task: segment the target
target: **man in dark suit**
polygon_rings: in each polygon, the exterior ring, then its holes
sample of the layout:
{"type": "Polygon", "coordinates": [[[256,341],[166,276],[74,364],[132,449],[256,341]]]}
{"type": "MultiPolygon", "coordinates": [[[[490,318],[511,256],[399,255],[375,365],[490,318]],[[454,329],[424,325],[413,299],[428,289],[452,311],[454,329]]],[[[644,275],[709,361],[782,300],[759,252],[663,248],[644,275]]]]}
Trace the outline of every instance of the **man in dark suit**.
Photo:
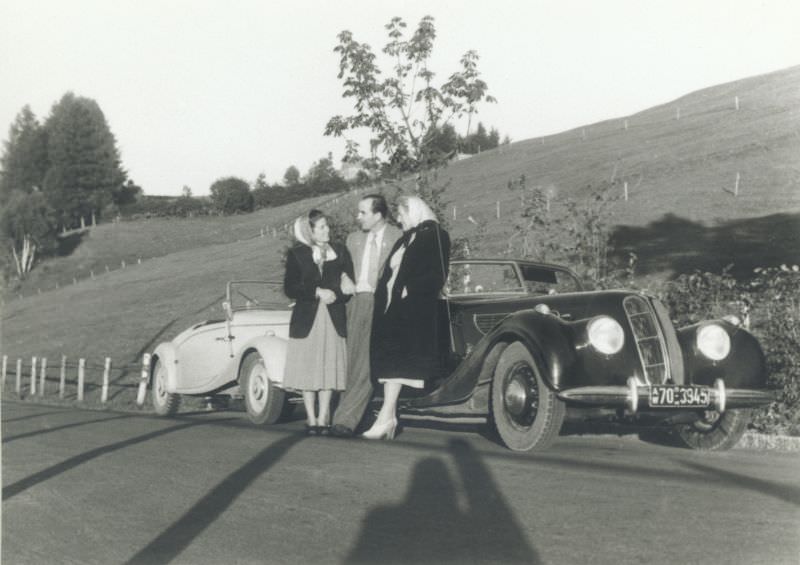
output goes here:
{"type": "Polygon", "coordinates": [[[332,435],[340,437],[351,437],[362,419],[373,392],[370,374],[370,345],[374,300],[373,295],[377,281],[382,271],[392,247],[402,234],[400,230],[387,222],[388,208],[385,198],[379,194],[370,194],[359,200],[357,218],[361,230],[348,235],[346,245],[354,264],[355,282],[343,276],[342,293],[354,295],[347,305],[347,339],[348,375],[346,389],[342,394],[333,418],[332,435]]]}

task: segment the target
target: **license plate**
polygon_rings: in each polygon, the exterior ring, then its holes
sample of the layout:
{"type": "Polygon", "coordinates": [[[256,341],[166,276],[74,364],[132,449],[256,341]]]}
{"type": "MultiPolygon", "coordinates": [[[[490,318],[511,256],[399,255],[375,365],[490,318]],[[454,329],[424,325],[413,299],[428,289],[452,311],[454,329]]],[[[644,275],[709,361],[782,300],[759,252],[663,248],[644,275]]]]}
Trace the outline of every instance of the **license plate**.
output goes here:
{"type": "Polygon", "coordinates": [[[651,407],[707,407],[710,403],[710,391],[707,387],[672,385],[651,385],[650,392],[649,403],[651,407]]]}

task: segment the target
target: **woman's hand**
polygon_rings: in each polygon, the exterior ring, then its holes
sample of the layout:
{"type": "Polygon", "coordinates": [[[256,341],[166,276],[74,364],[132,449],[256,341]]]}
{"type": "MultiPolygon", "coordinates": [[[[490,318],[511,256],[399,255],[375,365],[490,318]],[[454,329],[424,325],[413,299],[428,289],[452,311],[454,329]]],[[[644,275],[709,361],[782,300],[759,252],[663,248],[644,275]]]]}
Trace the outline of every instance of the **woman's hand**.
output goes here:
{"type": "Polygon", "coordinates": [[[336,300],[336,294],[332,290],[318,287],[316,291],[316,295],[324,304],[328,305],[332,303],[336,300]]]}

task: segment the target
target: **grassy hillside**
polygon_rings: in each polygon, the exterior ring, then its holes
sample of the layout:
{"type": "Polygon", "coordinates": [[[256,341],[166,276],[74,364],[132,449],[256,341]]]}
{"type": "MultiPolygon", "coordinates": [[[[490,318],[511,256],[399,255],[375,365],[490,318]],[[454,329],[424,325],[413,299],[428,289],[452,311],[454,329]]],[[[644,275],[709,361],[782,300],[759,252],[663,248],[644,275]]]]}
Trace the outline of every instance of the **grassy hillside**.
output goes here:
{"type": "MultiPolygon", "coordinates": [[[[621,249],[639,252],[643,271],[668,275],[697,268],[719,270],[731,261],[745,266],[800,262],[800,66],[787,70],[698,91],[667,104],[624,118],[610,120],[540,139],[521,141],[453,164],[440,174],[440,180],[450,181],[448,217],[454,236],[475,230],[467,215],[488,220],[487,253],[502,250],[519,196],[506,188],[508,181],[524,175],[528,185],[552,186],[555,202],[588,194],[592,185],[621,193],[627,180],[630,200],[615,203],[616,239],[621,249]],[[740,179],[737,196],[733,194],[737,172],[740,179]],[[495,218],[499,201],[501,218],[495,218]]],[[[157,220],[97,226],[70,255],[39,266],[23,288],[24,299],[8,293],[3,309],[0,350],[12,359],[48,356],[51,368],[63,355],[87,358],[94,369],[87,379],[98,382],[103,357],[110,356],[116,368],[111,377],[117,385],[134,384],[141,355],[198,320],[221,317],[219,305],[226,281],[232,278],[281,278],[281,256],[286,238],[259,237],[262,228],[280,227],[314,204],[329,210],[353,211],[356,195],[348,195],[335,204],[322,198],[236,217],[157,220]],[[129,267],[120,270],[122,259],[129,267]]],[[[115,392],[130,396],[131,389],[117,388],[115,392]]]]}

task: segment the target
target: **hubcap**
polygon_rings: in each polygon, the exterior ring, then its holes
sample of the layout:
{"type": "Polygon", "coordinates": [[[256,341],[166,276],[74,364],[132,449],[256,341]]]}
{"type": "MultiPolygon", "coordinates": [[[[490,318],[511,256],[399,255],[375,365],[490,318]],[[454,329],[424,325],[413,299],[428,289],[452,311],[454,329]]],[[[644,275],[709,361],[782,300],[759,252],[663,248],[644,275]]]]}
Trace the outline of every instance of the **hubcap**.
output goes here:
{"type": "Polygon", "coordinates": [[[716,411],[705,411],[702,418],[695,421],[693,425],[698,430],[703,432],[707,432],[713,430],[722,415],[716,411]]]}
{"type": "Polygon", "coordinates": [[[165,384],[164,373],[161,367],[159,367],[156,373],[155,381],[156,385],[155,389],[157,399],[161,402],[163,402],[167,395],[165,384]]]}
{"type": "Polygon", "coordinates": [[[505,411],[513,422],[522,427],[528,427],[532,425],[538,412],[539,392],[535,374],[532,369],[527,363],[519,362],[511,367],[507,373],[503,396],[505,411]]]}
{"type": "Polygon", "coordinates": [[[262,411],[265,407],[267,402],[268,388],[268,384],[266,371],[263,365],[258,362],[251,370],[248,382],[248,390],[250,402],[253,409],[258,412],[262,411]]]}

